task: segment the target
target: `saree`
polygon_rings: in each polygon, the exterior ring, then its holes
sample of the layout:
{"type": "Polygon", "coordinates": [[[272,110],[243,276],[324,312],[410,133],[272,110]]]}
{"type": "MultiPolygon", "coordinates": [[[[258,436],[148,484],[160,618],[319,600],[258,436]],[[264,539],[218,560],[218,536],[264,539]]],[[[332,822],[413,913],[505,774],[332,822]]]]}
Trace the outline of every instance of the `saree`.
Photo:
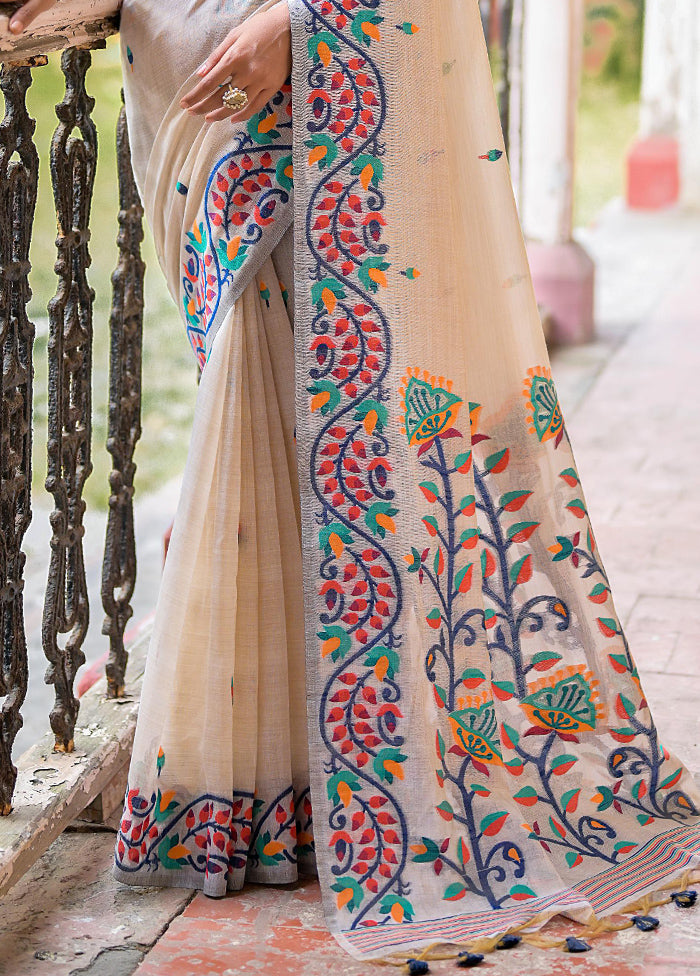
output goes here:
{"type": "Polygon", "coordinates": [[[231,27],[270,5],[249,0],[125,0],[121,16],[125,88],[134,167],[161,264],[201,369],[192,439],[155,617],[113,870],[126,885],[184,885],[218,897],[248,881],[286,883],[316,870],[330,930],[349,954],[364,960],[400,958],[435,945],[492,947],[507,932],[534,933],[556,914],[591,925],[700,876],[700,796],[689,772],[659,739],[601,559],[548,358],[512,187],[477,0],[289,0],[293,50],[292,78],[263,110],[247,122],[205,124],[179,109],[199,65],[231,27]]]}

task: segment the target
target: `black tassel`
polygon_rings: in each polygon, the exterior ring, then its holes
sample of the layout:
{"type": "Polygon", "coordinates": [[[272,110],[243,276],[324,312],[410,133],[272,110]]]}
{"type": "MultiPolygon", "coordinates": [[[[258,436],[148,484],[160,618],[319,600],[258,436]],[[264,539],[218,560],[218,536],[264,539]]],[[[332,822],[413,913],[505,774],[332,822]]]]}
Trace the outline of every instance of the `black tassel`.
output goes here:
{"type": "Polygon", "coordinates": [[[517,946],[521,941],[521,937],[511,934],[506,934],[496,945],[496,950],[507,949],[511,949],[517,946]]]}
{"type": "Polygon", "coordinates": [[[697,898],[697,891],[693,890],[683,890],[685,891],[674,892],[670,894],[671,899],[678,907],[687,908],[692,907],[696,904],[697,898]]]}
{"type": "Polygon", "coordinates": [[[471,968],[480,964],[484,959],[484,955],[479,953],[463,952],[458,953],[457,966],[461,968],[471,968]]]}
{"type": "Polygon", "coordinates": [[[421,976],[430,972],[429,964],[426,961],[414,959],[407,960],[408,972],[411,976],[421,976]]]}
{"type": "Polygon", "coordinates": [[[592,947],[586,941],[573,937],[567,937],[566,940],[567,951],[571,953],[580,953],[590,951],[592,947]]]}
{"type": "Polygon", "coordinates": [[[652,931],[658,928],[660,923],[659,919],[651,916],[633,916],[632,921],[638,929],[644,932],[652,931]]]}

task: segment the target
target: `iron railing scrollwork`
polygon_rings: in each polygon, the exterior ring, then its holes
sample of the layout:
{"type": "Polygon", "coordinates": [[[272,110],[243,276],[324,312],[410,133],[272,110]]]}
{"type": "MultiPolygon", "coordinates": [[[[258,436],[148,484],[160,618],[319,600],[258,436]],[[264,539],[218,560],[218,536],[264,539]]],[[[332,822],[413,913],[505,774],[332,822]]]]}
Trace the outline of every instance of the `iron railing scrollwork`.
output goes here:
{"type": "MultiPolygon", "coordinates": [[[[95,102],[85,88],[92,55],[86,47],[64,50],[61,63],[66,94],[56,108],[58,123],[50,146],[50,165],[57,221],[56,295],[49,302],[48,474],[45,487],[53,496],[51,551],[42,625],[42,642],[48,665],[44,680],[55,688],[55,702],[49,717],[57,751],[72,751],[79,704],[74,692],[76,673],[85,660],[84,645],[90,617],[83,552],[84,485],[91,472],[93,291],[88,282],[91,205],[98,154],[97,134],[92,115],[95,102]]],[[[0,734],[0,814],[9,815],[18,771],[12,762],[12,747],[22,723],[21,710],[27,693],[28,669],[23,607],[24,536],[31,517],[33,328],[28,316],[30,249],[38,185],[39,155],[34,142],[35,125],[26,107],[26,92],[32,82],[32,67],[48,63],[45,56],[3,64],[0,85],[5,98],[5,115],[0,127],[0,342],[3,354],[0,435],[0,624],[2,647],[0,734]]],[[[140,436],[142,331],[144,302],[143,211],[133,176],[124,106],[116,123],[119,194],[118,262],[112,278],[109,425],[107,448],[112,457],[109,507],[102,579],[103,633],[110,637],[107,670],[107,697],[123,696],[127,658],[124,639],[136,577],[133,501],[135,472],[134,449],[140,436]]],[[[96,38],[89,49],[104,47],[104,41],[96,38]]]]}
{"type": "Polygon", "coordinates": [[[32,389],[34,328],[27,315],[27,307],[31,294],[29,284],[29,251],[37,196],[39,159],[33,140],[35,124],[27,112],[26,93],[32,82],[30,64],[2,70],[0,84],[5,100],[5,116],[0,126],[0,349],[2,353],[2,397],[0,412],[0,630],[2,660],[0,675],[0,695],[4,696],[0,718],[0,814],[9,814],[17,773],[11,756],[14,740],[22,724],[20,711],[27,692],[28,667],[23,605],[23,574],[25,557],[21,547],[31,516],[32,389]]]}
{"type": "Polygon", "coordinates": [[[48,474],[45,487],[54,497],[55,507],[50,519],[53,534],[42,630],[43,649],[49,664],[44,679],[55,686],[55,704],[49,716],[58,751],[71,751],[79,703],[73,692],[74,677],[86,658],[82,649],[90,620],[83,551],[83,487],[91,472],[91,382],[94,292],[88,284],[90,213],[97,161],[97,131],[91,115],[95,102],[85,89],[86,74],[91,62],[91,52],[72,48],[63,53],[61,61],[66,83],[65,99],[55,108],[59,123],[52,140],[50,164],[58,225],[56,271],[59,289],[49,304],[49,403],[48,474]]]}
{"type": "Polygon", "coordinates": [[[141,434],[141,379],[145,265],[142,259],[140,246],[143,239],[143,210],[131,167],[130,147],[125,110],[122,106],[117,129],[117,159],[120,199],[118,246],[119,263],[112,277],[113,299],[111,322],[109,425],[107,447],[114,461],[110,478],[111,490],[102,579],[102,599],[105,616],[103,632],[110,640],[110,653],[106,671],[109,697],[121,697],[124,692],[124,679],[128,656],[125,648],[124,631],[133,611],[131,605],[136,579],[136,554],[133,503],[135,465],[133,460],[136,444],[141,434]]]}

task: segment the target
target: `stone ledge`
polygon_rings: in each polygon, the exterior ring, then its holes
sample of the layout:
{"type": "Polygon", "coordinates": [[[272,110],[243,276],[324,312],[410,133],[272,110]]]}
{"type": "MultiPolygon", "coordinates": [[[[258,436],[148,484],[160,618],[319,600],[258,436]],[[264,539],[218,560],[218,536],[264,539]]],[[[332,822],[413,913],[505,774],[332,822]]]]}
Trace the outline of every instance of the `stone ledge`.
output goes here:
{"type": "Polygon", "coordinates": [[[118,31],[121,0],[58,0],[54,7],[38,16],[29,29],[19,36],[10,33],[8,28],[9,16],[22,4],[18,3],[3,3],[0,9],[0,62],[10,64],[24,61],[75,46],[98,46],[104,39],[118,31]]]}
{"type": "Polygon", "coordinates": [[[90,806],[87,816],[91,819],[108,816],[115,804],[115,795],[120,803],[124,794],[117,796],[131,753],[151,627],[148,626],[129,649],[125,697],[110,700],[106,696],[106,680],[104,676],[81,698],[80,713],[74,736],[75,751],[69,754],[53,751],[54,737],[50,731],[17,760],[18,775],[11,815],[0,818],[0,897],[15,884],[71,822],[90,806]]]}

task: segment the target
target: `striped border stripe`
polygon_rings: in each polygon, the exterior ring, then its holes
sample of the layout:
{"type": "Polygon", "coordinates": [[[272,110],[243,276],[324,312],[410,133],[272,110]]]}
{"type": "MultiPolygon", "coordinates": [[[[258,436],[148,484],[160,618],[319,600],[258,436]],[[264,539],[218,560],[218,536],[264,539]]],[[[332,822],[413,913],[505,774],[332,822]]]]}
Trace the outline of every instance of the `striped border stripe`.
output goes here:
{"type": "Polygon", "coordinates": [[[589,906],[598,915],[610,913],[614,907],[630,900],[680,869],[685,869],[700,852],[700,829],[682,826],[660,834],[616,868],[606,870],[570,889],[563,889],[549,896],[530,900],[523,907],[425,920],[419,922],[344,931],[340,933],[352,946],[365,953],[420,941],[465,941],[497,934],[537,916],[556,906],[558,912],[580,906],[589,906]]]}
{"type": "Polygon", "coordinates": [[[684,827],[661,834],[616,869],[607,870],[576,887],[591,903],[597,914],[610,910],[613,906],[661,880],[679,866],[687,867],[700,852],[700,832],[684,827]]]}

